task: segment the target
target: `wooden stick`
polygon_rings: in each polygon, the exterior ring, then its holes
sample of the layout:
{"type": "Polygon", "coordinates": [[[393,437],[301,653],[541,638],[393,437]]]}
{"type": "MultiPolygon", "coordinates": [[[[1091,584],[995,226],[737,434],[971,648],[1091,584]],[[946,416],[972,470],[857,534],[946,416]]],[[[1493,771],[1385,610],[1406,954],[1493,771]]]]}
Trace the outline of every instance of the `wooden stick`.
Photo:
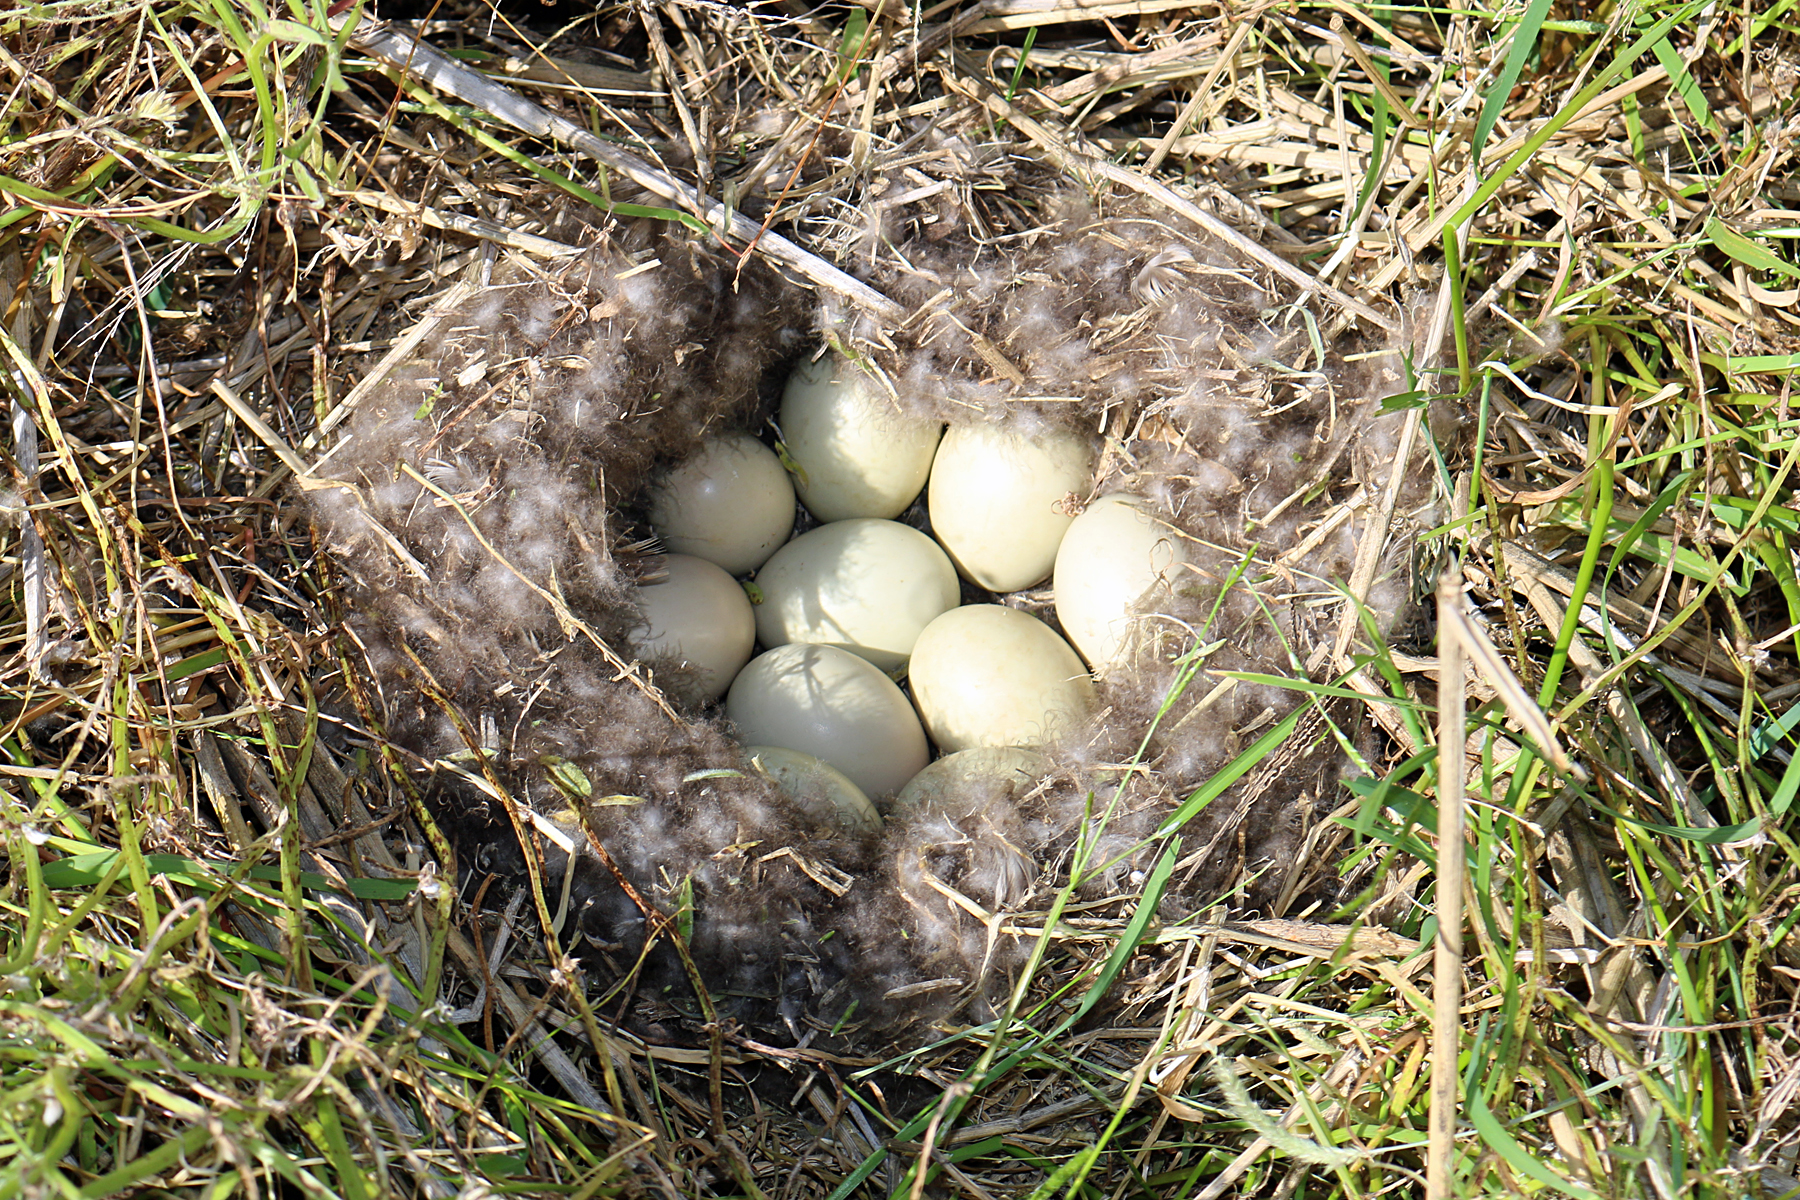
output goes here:
{"type": "Polygon", "coordinates": [[[1463,602],[1461,569],[1459,564],[1440,576],[1437,592],[1440,638],[1438,741],[1439,796],[1436,887],[1437,936],[1434,951],[1431,1100],[1427,1171],[1427,1200],[1449,1200],[1453,1193],[1458,1099],[1464,867],[1465,681],[1464,652],[1458,620],[1463,602]]]}
{"type": "MultiPolygon", "coordinates": [[[[696,214],[710,228],[745,245],[754,244],[761,253],[795,271],[820,288],[836,292],[884,321],[899,323],[908,315],[906,309],[880,292],[774,233],[760,233],[759,224],[577,125],[523,98],[516,92],[459,63],[389,23],[362,19],[349,36],[351,45],[430,86],[477,107],[526,134],[555,140],[574,148],[649,191],[696,214]]],[[[340,31],[346,18],[336,18],[335,27],[340,31]]]]}

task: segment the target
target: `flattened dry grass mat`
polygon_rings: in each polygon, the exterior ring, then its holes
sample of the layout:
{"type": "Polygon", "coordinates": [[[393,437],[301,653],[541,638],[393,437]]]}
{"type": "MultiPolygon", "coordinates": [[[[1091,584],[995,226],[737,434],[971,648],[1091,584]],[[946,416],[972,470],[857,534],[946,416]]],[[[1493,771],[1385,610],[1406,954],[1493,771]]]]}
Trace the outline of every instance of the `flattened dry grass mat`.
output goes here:
{"type": "Polygon", "coordinates": [[[340,5],[45,5],[0,15],[0,331],[11,405],[0,777],[10,876],[0,928],[0,1194],[1208,1196],[1782,1194],[1793,1187],[1796,635],[1794,373],[1793,35],[1785,6],[1512,11],[1013,0],[907,9],[886,3],[378,12],[340,5]],[[938,595],[896,650],[785,580],[860,521],[942,562],[938,595]],[[923,444],[911,481],[872,508],[838,509],[789,380],[823,374],[864,399],[883,472],[923,444]],[[728,453],[771,464],[777,526],[751,560],[719,559],[672,516],[671,482],[728,453]],[[871,749],[833,700],[810,732],[764,719],[747,680],[780,673],[883,702],[903,731],[871,749]],[[657,634],[657,595],[710,570],[742,631],[721,662],[657,634]],[[1030,521],[1011,527],[980,506],[1009,471],[1030,521]]]}

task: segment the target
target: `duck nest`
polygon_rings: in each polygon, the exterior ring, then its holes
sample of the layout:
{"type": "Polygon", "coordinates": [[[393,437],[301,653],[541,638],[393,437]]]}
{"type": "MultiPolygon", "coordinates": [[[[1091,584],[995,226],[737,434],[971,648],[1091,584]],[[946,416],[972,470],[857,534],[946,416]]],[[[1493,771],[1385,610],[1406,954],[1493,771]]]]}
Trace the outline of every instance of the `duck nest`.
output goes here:
{"type": "MultiPolygon", "coordinates": [[[[1408,388],[1399,339],[1320,329],[1283,278],[1152,199],[1085,190],[1007,141],[923,128],[919,156],[816,217],[814,245],[905,314],[896,320],[671,222],[549,215],[554,236],[585,248],[554,267],[501,265],[364,395],[301,493],[333,563],[363,718],[384,733],[455,847],[460,886],[494,906],[528,896],[554,949],[580,961],[617,1020],[657,1041],[694,1040],[721,1017],[781,1045],[883,1047],[992,1017],[1014,991],[1051,898],[1128,913],[1154,877],[1156,912],[1175,921],[1221,901],[1268,916],[1320,910],[1336,897],[1332,858],[1316,837],[1355,730],[1331,704],[1329,684],[1363,639],[1384,637],[1410,611],[1413,564],[1386,552],[1391,526],[1419,526],[1432,475],[1404,432],[1419,414],[1381,401],[1408,388]],[[1071,516],[1102,495],[1129,491],[1179,540],[1181,564],[1134,601],[1139,637],[1093,674],[1096,703],[1041,744],[1030,771],[961,777],[917,804],[877,794],[878,826],[851,828],[751,765],[724,710],[695,690],[680,656],[635,657],[643,581],[658,569],[648,490],[723,434],[779,443],[777,409],[788,374],[826,349],[876,381],[894,413],[950,427],[987,426],[1027,441],[1074,437],[1090,454],[1086,481],[1062,501],[1071,516]]],[[[964,579],[961,598],[1058,620],[1049,586],[994,594],[964,579]]],[[[930,534],[930,509],[920,498],[899,519],[930,534]]]]}

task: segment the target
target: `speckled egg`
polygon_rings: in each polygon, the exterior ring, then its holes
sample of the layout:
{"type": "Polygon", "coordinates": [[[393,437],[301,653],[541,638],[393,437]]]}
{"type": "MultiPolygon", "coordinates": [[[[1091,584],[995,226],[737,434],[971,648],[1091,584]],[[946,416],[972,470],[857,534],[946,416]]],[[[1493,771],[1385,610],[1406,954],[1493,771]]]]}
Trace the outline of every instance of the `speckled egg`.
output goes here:
{"type": "Polygon", "coordinates": [[[864,659],[836,647],[795,643],[774,648],[753,659],[739,674],[726,697],[726,713],[745,744],[780,746],[808,753],[836,767],[870,797],[892,795],[924,766],[930,754],[923,730],[904,694],[887,676],[864,659]]]}
{"type": "Polygon", "coordinates": [[[1059,549],[1054,572],[1056,615],[1067,637],[1097,671],[1128,657],[1135,627],[1142,621],[1133,611],[1167,593],[1178,581],[1187,555],[1183,541],[1167,523],[1157,518],[1148,499],[1133,493],[1113,493],[1096,499],[1072,524],[1059,549]]]}
{"type": "Polygon", "coordinates": [[[1005,593],[1032,586],[1050,574],[1061,539],[1073,519],[1066,510],[1067,496],[1086,496],[1092,470],[1092,453],[1086,440],[1068,431],[1048,431],[1034,436],[986,425],[953,426],[943,437],[930,473],[928,500],[932,528],[964,577],[993,592],[1005,593]]]}
{"type": "Polygon", "coordinates": [[[774,452],[751,436],[738,434],[709,441],[700,451],[674,468],[652,486],[649,498],[649,522],[668,550],[705,559],[733,575],[741,575],[761,565],[790,536],[795,518],[795,497],[789,475],[774,452]]]}
{"type": "Polygon", "coordinates": [[[770,558],[756,578],[762,601],[754,607],[757,638],[768,648],[796,641],[830,645],[858,654],[886,672],[904,666],[923,627],[959,602],[959,585],[954,567],[935,541],[913,528],[888,520],[853,518],[818,527],[787,543],[770,558]]]}
{"type": "Polygon", "coordinates": [[[691,556],[671,553],[660,558],[660,578],[637,588],[636,596],[644,621],[630,632],[631,644],[638,657],[668,656],[694,669],[694,699],[714,700],[723,695],[740,669],[750,660],[755,640],[755,617],[743,587],[717,565],[691,556]]]}
{"type": "Polygon", "coordinates": [[[744,749],[751,763],[771,778],[810,815],[822,822],[835,822],[857,833],[874,834],[880,831],[882,824],[880,816],[866,795],[842,772],[811,755],[781,747],[753,745],[744,749]]]}
{"type": "Polygon", "coordinates": [[[835,354],[801,364],[788,379],[778,418],[790,458],[799,469],[794,488],[809,511],[823,523],[861,517],[892,518],[905,511],[926,483],[942,429],[942,423],[905,414],[881,385],[853,363],[835,354]]]}
{"type": "Polygon", "coordinates": [[[916,704],[934,743],[951,753],[976,747],[1029,747],[1042,746],[1086,718],[1095,703],[1094,683],[1077,655],[1055,632],[1032,615],[999,605],[970,605],[951,610],[928,625],[915,644],[909,676],[916,704]]]}
{"type": "Polygon", "coordinates": [[[970,795],[983,789],[1006,790],[1014,794],[1034,787],[1039,779],[1051,769],[1050,760],[1044,755],[1024,747],[975,747],[946,755],[929,764],[902,789],[893,802],[895,812],[908,807],[941,803],[970,795]]]}

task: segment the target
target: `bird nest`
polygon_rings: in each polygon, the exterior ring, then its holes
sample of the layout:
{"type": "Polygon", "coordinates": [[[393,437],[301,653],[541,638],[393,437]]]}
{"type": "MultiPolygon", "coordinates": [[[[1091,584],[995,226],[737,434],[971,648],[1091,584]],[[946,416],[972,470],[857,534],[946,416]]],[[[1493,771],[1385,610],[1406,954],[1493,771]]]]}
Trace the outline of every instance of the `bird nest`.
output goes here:
{"type": "MultiPolygon", "coordinates": [[[[461,302],[440,309],[415,354],[388,363],[309,478],[303,495],[335,567],[366,717],[386,734],[455,846],[461,887],[503,906],[509,891],[530,897],[551,945],[577,956],[627,1026],[664,1041],[693,1039],[722,1016],[784,1045],[880,1045],[990,1017],[1015,990],[1052,898],[1127,912],[1146,899],[1171,920],[1219,902],[1273,916],[1331,902],[1333,863],[1316,838],[1343,759],[1328,697],[1351,637],[1382,636],[1408,610],[1411,563],[1385,555],[1390,522],[1417,524],[1427,474],[1402,443],[1411,411],[1385,412],[1382,397],[1405,390],[1403,358],[1389,337],[1325,336],[1282,277],[1155,200],[1086,190],[1008,146],[927,133],[928,152],[821,221],[818,247],[893,308],[873,313],[856,292],[822,291],[753,256],[729,256],[681,224],[558,217],[551,229],[582,252],[551,267],[504,264],[461,302]],[[1096,713],[1045,746],[1037,778],[968,780],[922,805],[889,808],[878,832],[850,830],[799,803],[751,765],[719,707],[683,700],[681,663],[632,658],[639,580],[655,567],[645,488],[723,432],[777,441],[774,411],[788,371],[828,346],[864,365],[900,412],[951,425],[987,423],[1030,437],[1072,431],[1093,448],[1095,469],[1070,511],[1109,491],[1137,492],[1184,542],[1180,579],[1144,595],[1136,653],[1097,674],[1096,713]]],[[[965,582],[963,601],[1005,604],[1056,622],[1049,588],[994,595],[965,582]]],[[[901,519],[929,532],[927,508],[916,502],[901,519]]]]}

